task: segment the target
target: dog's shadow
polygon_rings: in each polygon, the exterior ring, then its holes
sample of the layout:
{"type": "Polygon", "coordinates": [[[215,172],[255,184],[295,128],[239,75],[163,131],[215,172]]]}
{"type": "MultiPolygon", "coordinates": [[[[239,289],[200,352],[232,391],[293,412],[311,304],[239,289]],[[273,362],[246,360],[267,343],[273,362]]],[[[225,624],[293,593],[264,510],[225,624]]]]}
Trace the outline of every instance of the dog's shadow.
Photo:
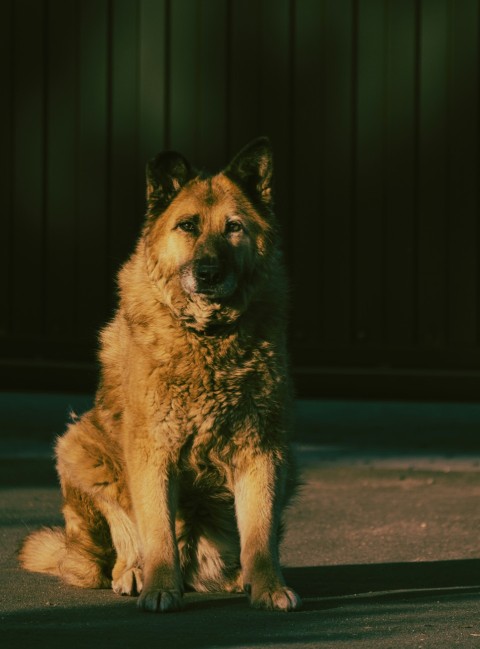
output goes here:
{"type": "Polygon", "coordinates": [[[401,599],[406,600],[421,597],[462,592],[480,592],[480,559],[467,559],[427,562],[345,565],[284,568],[284,575],[288,584],[300,593],[304,601],[304,610],[317,610],[339,606],[347,603],[350,598],[356,601],[389,600],[401,599]]]}
{"type": "MultiPolygon", "coordinates": [[[[375,619],[375,624],[364,624],[361,631],[362,639],[373,642],[392,633],[390,621],[393,607],[403,611],[406,606],[416,611],[416,601],[436,601],[441,597],[446,598],[462,596],[465,601],[480,594],[480,560],[460,560],[425,563],[403,563],[338,566],[285,568],[284,572],[287,583],[301,594],[305,605],[300,612],[288,615],[250,609],[246,596],[190,593],[185,596],[186,610],[178,614],[160,615],[138,613],[134,598],[119,598],[109,590],[90,594],[86,590],[63,603],[32,608],[20,606],[18,610],[2,615],[2,640],[9,646],[47,648],[73,646],[79,649],[89,649],[93,646],[133,647],[147,642],[184,649],[225,649],[242,646],[297,646],[301,643],[316,646],[323,639],[332,643],[349,641],[359,633],[359,620],[375,619]]],[[[38,576],[44,586],[51,585],[50,578],[38,576]]],[[[62,585],[56,588],[72,593],[68,586],[62,585]]]]}

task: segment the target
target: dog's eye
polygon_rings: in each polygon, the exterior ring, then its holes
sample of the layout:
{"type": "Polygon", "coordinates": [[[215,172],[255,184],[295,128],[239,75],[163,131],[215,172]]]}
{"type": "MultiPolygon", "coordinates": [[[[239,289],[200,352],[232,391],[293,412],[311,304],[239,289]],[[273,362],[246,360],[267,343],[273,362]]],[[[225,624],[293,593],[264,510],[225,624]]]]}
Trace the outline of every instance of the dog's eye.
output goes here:
{"type": "Polygon", "coordinates": [[[241,232],[243,230],[243,226],[241,222],[237,221],[228,221],[226,224],[226,234],[229,234],[241,232]]]}
{"type": "Polygon", "coordinates": [[[189,220],[185,220],[178,223],[177,228],[178,228],[187,233],[196,233],[197,231],[197,226],[195,222],[189,220]]]}

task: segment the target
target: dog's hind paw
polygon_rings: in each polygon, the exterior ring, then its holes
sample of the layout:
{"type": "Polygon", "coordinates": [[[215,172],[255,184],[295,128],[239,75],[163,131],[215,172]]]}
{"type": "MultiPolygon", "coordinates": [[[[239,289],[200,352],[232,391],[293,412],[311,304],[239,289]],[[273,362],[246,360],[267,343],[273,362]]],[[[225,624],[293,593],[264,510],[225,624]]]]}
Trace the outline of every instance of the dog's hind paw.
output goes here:
{"type": "Polygon", "coordinates": [[[302,605],[301,599],[297,593],[288,587],[281,587],[274,590],[265,590],[259,593],[252,594],[251,601],[251,605],[255,608],[283,611],[287,612],[300,609],[302,605]]]}
{"type": "Polygon", "coordinates": [[[145,611],[163,613],[181,610],[183,607],[182,595],[180,591],[174,590],[154,590],[143,591],[137,602],[139,608],[145,611]]]}
{"type": "Polygon", "coordinates": [[[115,593],[121,595],[135,596],[140,594],[142,592],[143,584],[143,577],[141,569],[136,567],[125,570],[117,579],[112,580],[112,588],[115,593]]]}

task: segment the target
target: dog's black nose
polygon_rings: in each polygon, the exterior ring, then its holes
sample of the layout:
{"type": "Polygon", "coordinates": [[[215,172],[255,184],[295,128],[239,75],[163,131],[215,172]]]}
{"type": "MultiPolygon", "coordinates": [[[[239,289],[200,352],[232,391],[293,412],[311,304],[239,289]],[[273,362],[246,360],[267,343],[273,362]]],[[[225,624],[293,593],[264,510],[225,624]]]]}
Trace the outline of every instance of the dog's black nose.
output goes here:
{"type": "Polygon", "coordinates": [[[199,260],[196,264],[195,273],[197,280],[206,286],[213,286],[219,283],[222,278],[222,270],[219,262],[216,258],[210,257],[199,260]]]}

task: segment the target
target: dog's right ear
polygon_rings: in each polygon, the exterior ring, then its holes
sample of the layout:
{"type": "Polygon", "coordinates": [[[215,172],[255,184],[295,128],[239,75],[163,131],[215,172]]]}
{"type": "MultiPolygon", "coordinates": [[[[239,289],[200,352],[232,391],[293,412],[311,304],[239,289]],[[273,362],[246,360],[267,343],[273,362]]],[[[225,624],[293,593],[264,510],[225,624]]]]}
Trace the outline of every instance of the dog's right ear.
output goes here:
{"type": "Polygon", "coordinates": [[[187,182],[195,175],[190,165],[182,155],[176,152],[168,151],[159,154],[147,163],[146,172],[146,193],[149,210],[153,210],[157,213],[164,210],[174,197],[187,182]]]}

